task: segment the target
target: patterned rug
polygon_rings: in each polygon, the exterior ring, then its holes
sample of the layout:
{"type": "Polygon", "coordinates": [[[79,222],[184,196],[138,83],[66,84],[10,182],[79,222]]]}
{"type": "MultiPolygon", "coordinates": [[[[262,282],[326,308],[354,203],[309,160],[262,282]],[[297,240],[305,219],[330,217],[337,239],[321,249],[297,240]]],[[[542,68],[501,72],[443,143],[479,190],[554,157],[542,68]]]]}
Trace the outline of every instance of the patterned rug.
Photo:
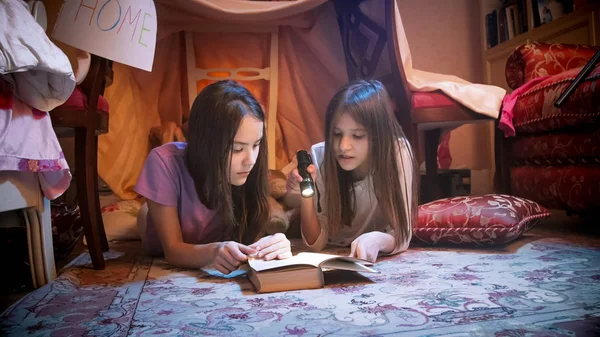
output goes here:
{"type": "Polygon", "coordinates": [[[140,256],[140,242],[113,244],[105,257],[108,261],[106,271],[93,271],[87,253],[81,256],[63,270],[55,281],[31,293],[5,311],[0,318],[0,336],[207,336],[429,336],[600,336],[600,246],[555,239],[533,239],[529,238],[495,250],[416,247],[401,255],[381,259],[375,266],[382,274],[355,274],[344,272],[328,272],[326,277],[327,287],[320,289],[257,295],[243,273],[225,278],[214,270],[184,270],[170,267],[162,260],[140,256]]]}

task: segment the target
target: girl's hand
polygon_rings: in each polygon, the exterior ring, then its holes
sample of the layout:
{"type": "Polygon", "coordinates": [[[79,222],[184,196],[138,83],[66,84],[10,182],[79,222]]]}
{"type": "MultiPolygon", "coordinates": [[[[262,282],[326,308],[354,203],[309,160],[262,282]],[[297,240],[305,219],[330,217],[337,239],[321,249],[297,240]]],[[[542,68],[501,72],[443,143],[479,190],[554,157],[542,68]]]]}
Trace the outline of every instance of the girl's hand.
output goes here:
{"type": "Polygon", "coordinates": [[[381,232],[371,232],[365,233],[356,238],[351,244],[351,251],[349,255],[350,257],[354,257],[368,261],[375,262],[379,253],[381,245],[381,235],[388,235],[381,232]]]}
{"type": "Polygon", "coordinates": [[[276,233],[276,234],[268,236],[262,238],[258,241],[250,245],[249,247],[257,251],[256,257],[261,258],[265,260],[280,259],[284,259],[292,257],[290,242],[283,233],[276,233]]]}
{"type": "MultiPolygon", "coordinates": [[[[291,193],[290,192],[298,194],[300,193],[300,188],[299,183],[303,180],[299,173],[297,167],[289,173],[286,185],[286,189],[287,193],[291,193]]],[[[307,167],[307,171],[311,176],[313,181],[316,185],[316,168],[312,163],[307,167]]]]}
{"type": "Polygon", "coordinates": [[[251,247],[232,241],[218,243],[213,261],[214,267],[220,272],[224,274],[228,274],[237,269],[241,263],[247,261],[247,256],[250,255],[256,254],[257,250],[251,247]]]}

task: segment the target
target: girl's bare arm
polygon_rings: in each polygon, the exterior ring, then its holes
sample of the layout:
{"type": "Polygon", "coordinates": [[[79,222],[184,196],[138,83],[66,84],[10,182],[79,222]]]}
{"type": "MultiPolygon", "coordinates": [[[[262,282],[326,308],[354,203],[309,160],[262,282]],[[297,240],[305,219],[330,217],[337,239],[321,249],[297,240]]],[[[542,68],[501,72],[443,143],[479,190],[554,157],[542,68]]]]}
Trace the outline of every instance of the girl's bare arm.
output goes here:
{"type": "Polygon", "coordinates": [[[221,261],[229,271],[236,270],[240,263],[248,258],[242,251],[248,252],[245,254],[254,254],[255,250],[246,246],[236,243],[222,242],[218,242],[206,244],[188,244],[183,241],[177,208],[171,206],[167,206],[148,200],[148,204],[149,212],[157,231],[165,257],[168,263],[178,267],[187,268],[200,268],[212,264],[220,250],[224,249],[226,245],[232,246],[224,253],[224,261],[221,261]],[[238,249],[234,248],[238,245],[238,249]]]}

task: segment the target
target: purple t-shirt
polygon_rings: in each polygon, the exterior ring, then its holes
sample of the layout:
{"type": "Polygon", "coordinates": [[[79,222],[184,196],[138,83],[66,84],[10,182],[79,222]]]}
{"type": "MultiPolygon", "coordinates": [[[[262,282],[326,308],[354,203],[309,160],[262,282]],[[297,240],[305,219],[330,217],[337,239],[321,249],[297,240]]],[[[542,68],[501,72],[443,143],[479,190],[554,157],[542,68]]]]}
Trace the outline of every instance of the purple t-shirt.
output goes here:
{"type": "MultiPolygon", "coordinates": [[[[185,164],[184,151],[187,143],[176,142],[165,144],[154,149],[149,153],[134,190],[141,195],[159,204],[176,207],[178,212],[183,241],[192,244],[202,244],[223,241],[223,231],[221,217],[217,215],[215,210],[209,209],[201,203],[197,195],[194,182],[185,164]]],[[[155,224],[148,212],[144,244],[145,248],[154,254],[162,254],[163,251],[157,233],[155,224]]]]}

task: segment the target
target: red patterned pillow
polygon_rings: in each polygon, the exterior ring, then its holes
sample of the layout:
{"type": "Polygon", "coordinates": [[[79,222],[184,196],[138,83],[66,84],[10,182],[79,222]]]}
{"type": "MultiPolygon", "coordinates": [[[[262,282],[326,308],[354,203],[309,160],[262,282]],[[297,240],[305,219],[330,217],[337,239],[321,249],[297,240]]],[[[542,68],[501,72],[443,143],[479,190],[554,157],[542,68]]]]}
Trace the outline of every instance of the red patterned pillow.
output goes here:
{"type": "Polygon", "coordinates": [[[464,243],[482,245],[490,245],[507,243],[515,239],[550,215],[549,211],[542,206],[533,201],[508,195],[489,194],[481,196],[471,196],[447,198],[438,200],[419,206],[418,223],[413,229],[413,237],[429,244],[447,243],[458,244],[464,243]]]}

